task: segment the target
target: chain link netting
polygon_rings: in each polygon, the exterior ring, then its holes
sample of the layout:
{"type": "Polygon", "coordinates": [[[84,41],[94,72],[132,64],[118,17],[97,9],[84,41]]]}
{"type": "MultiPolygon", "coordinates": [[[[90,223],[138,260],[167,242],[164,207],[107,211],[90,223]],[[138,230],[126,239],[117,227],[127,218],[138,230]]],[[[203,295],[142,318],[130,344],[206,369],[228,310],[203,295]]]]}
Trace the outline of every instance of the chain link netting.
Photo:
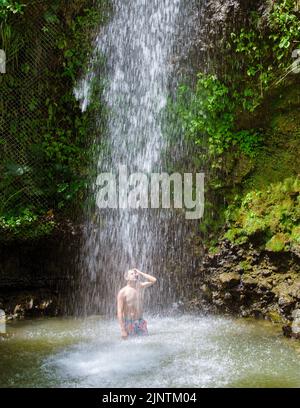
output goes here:
{"type": "Polygon", "coordinates": [[[61,32],[61,26],[54,20],[45,18],[45,11],[44,2],[37,1],[31,3],[22,16],[15,17],[10,28],[3,22],[1,26],[0,47],[6,51],[6,74],[0,74],[0,209],[0,217],[3,213],[16,212],[18,208],[47,208],[48,200],[40,184],[39,173],[44,166],[40,156],[41,131],[40,127],[43,119],[47,118],[46,94],[47,86],[47,70],[49,70],[49,59],[61,32]]]}

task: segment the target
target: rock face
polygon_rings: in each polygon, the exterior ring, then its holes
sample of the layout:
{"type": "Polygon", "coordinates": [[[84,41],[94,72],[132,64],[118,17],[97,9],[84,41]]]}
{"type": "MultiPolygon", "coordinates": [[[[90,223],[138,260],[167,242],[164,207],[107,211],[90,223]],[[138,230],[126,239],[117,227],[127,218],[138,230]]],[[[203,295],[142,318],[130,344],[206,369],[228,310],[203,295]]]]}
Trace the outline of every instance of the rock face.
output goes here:
{"type": "Polygon", "coordinates": [[[75,288],[78,271],[76,259],[79,252],[81,230],[68,229],[63,231],[58,231],[50,237],[44,238],[38,241],[5,243],[0,245],[0,309],[4,310],[8,319],[25,316],[50,315],[56,315],[64,313],[72,313],[69,300],[75,288]]]}
{"type": "MultiPolygon", "coordinates": [[[[213,312],[265,318],[277,323],[282,323],[285,335],[300,338],[300,256],[299,233],[299,191],[294,183],[299,172],[299,95],[295,96],[298,89],[294,78],[292,82],[270,92],[255,115],[239,115],[237,127],[262,129],[266,137],[264,141],[264,151],[258,159],[250,160],[242,156],[236,159],[229,155],[224,162],[228,182],[218,189],[223,192],[218,212],[218,199],[210,199],[214,206],[212,222],[225,204],[234,206],[234,213],[224,217],[227,221],[219,235],[204,238],[220,239],[217,249],[213,254],[204,256],[203,264],[200,256],[190,288],[193,297],[184,303],[189,310],[205,310],[213,312]],[[221,239],[225,233],[230,240],[221,239]],[[235,204],[234,196],[240,196],[235,204]]],[[[218,77],[223,78],[225,69],[227,80],[232,75],[233,82],[236,74],[236,66],[234,62],[231,73],[231,60],[235,61],[236,54],[226,50],[226,43],[232,31],[239,32],[240,28],[247,28],[252,11],[257,11],[266,22],[274,2],[261,1],[221,0],[211,1],[201,2],[203,9],[203,20],[196,35],[196,46],[197,50],[195,60],[203,72],[202,60],[207,64],[204,71],[216,73],[218,77]],[[220,53],[225,62],[220,64],[220,53]]]]}
{"type": "Polygon", "coordinates": [[[189,309],[203,309],[210,312],[234,314],[245,317],[262,317],[284,325],[284,333],[290,336],[300,338],[300,259],[295,253],[287,252],[277,253],[264,250],[260,251],[252,244],[234,245],[225,239],[219,244],[218,252],[213,255],[207,255],[194,278],[193,287],[195,297],[186,304],[189,309]]]}
{"type": "Polygon", "coordinates": [[[0,338],[4,336],[6,333],[6,316],[4,310],[0,309],[0,338]]]}
{"type": "Polygon", "coordinates": [[[290,336],[295,338],[300,339],[300,309],[295,309],[292,314],[293,320],[291,326],[291,331],[290,336]]]}

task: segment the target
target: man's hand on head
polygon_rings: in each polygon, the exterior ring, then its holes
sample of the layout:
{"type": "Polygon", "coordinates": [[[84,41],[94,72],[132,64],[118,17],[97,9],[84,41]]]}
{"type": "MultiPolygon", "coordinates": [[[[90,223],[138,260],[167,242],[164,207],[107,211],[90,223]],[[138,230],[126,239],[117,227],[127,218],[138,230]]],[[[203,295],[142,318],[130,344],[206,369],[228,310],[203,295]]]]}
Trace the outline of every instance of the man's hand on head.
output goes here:
{"type": "Polygon", "coordinates": [[[142,284],[143,286],[144,287],[150,286],[158,281],[157,280],[155,277],[154,277],[141,271],[136,268],[133,268],[133,269],[138,275],[143,277],[149,281],[142,284]]]}

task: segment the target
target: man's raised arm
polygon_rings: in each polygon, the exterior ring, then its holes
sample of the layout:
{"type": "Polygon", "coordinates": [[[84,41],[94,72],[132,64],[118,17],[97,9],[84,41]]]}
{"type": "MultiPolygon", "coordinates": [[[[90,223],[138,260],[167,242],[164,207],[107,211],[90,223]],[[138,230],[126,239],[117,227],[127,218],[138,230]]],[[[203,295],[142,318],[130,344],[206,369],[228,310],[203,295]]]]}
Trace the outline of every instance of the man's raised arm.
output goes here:
{"type": "Polygon", "coordinates": [[[157,279],[154,277],[150,275],[140,271],[136,268],[133,269],[139,274],[139,275],[144,277],[144,278],[148,280],[148,282],[144,282],[140,283],[140,286],[143,288],[148,287],[152,285],[157,282],[157,279]]]}

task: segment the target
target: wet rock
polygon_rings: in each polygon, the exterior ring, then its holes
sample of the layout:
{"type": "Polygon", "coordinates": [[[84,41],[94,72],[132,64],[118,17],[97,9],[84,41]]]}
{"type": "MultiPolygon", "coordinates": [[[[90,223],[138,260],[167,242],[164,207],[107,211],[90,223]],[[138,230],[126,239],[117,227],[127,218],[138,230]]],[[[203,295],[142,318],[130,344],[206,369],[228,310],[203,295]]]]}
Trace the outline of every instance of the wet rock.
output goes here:
{"type": "Polygon", "coordinates": [[[279,253],[268,252],[257,249],[256,244],[251,242],[245,243],[240,246],[234,245],[227,241],[222,241],[217,249],[219,253],[205,257],[205,267],[203,271],[201,283],[198,287],[202,286],[201,294],[205,301],[206,310],[210,310],[214,313],[217,311],[245,317],[252,316],[264,318],[283,325],[287,334],[290,330],[293,337],[300,337],[299,331],[300,316],[292,317],[293,310],[300,310],[300,258],[291,252],[279,253]],[[291,330],[294,323],[294,332],[291,330]],[[290,326],[287,322],[291,322],[290,326]]]}
{"type": "Polygon", "coordinates": [[[250,276],[243,276],[242,281],[243,285],[246,287],[252,287],[257,286],[258,282],[256,281],[258,280],[250,276]]]}
{"type": "Polygon", "coordinates": [[[232,297],[231,293],[227,292],[224,294],[224,299],[227,300],[231,300],[232,298],[232,297]]]}
{"type": "Polygon", "coordinates": [[[291,328],[292,330],[292,335],[295,337],[300,338],[300,309],[295,309],[292,314],[293,320],[291,328]]]}
{"type": "Polygon", "coordinates": [[[271,310],[267,312],[266,315],[267,318],[274,323],[282,323],[283,321],[283,319],[279,312],[274,310],[271,310]]]}
{"type": "Polygon", "coordinates": [[[267,269],[263,269],[261,272],[262,275],[266,277],[267,277],[271,276],[272,272],[271,270],[267,269]]]}
{"type": "Polygon", "coordinates": [[[292,337],[292,328],[290,324],[286,325],[285,325],[282,327],[283,333],[286,337],[292,337]]]}
{"type": "Polygon", "coordinates": [[[278,304],[280,308],[280,309],[284,315],[287,315],[291,310],[295,304],[295,302],[293,298],[287,295],[285,295],[278,298],[278,304]]]}
{"type": "Polygon", "coordinates": [[[219,277],[219,279],[221,283],[224,287],[232,287],[238,285],[240,282],[240,274],[239,274],[235,272],[231,272],[227,273],[222,273],[219,277]]]}
{"type": "Polygon", "coordinates": [[[74,288],[78,281],[80,272],[77,255],[80,251],[83,226],[79,224],[75,226],[65,220],[53,234],[40,240],[30,241],[22,241],[21,246],[19,241],[2,242],[0,246],[1,259],[0,264],[0,308],[4,310],[8,316],[31,316],[41,313],[49,315],[63,309],[65,314],[71,314],[74,302],[68,301],[74,292],[74,288]],[[52,300],[52,304],[47,305],[48,300],[52,300]]]}
{"type": "Polygon", "coordinates": [[[292,319],[293,317],[292,323],[290,323],[286,325],[283,326],[283,334],[287,337],[298,339],[300,339],[300,309],[295,309],[292,314],[292,319]]]}
{"type": "Polygon", "coordinates": [[[3,337],[6,333],[6,315],[4,311],[5,310],[0,309],[0,337],[3,337]]]}
{"type": "Polygon", "coordinates": [[[243,317],[249,317],[250,315],[249,310],[247,310],[242,307],[241,307],[240,311],[241,310],[240,316],[241,315],[243,317]]]}
{"type": "Polygon", "coordinates": [[[212,295],[211,291],[208,285],[205,284],[201,286],[202,295],[207,299],[209,299],[213,296],[212,295]]]}
{"type": "Polygon", "coordinates": [[[293,283],[291,287],[289,292],[291,295],[292,296],[297,299],[300,299],[300,282],[297,281],[293,283]]]}
{"type": "Polygon", "coordinates": [[[45,290],[40,290],[36,291],[13,292],[7,294],[7,299],[4,299],[5,308],[6,316],[7,320],[26,317],[39,316],[56,316],[62,314],[62,308],[61,303],[64,299],[60,299],[57,295],[45,290]]]}
{"type": "Polygon", "coordinates": [[[271,284],[268,280],[264,279],[260,280],[258,284],[259,288],[261,288],[265,290],[270,290],[272,289],[272,285],[271,284]]]}
{"type": "Polygon", "coordinates": [[[214,306],[215,305],[219,307],[219,308],[223,306],[224,304],[223,300],[219,298],[215,299],[213,299],[214,306]]]}

